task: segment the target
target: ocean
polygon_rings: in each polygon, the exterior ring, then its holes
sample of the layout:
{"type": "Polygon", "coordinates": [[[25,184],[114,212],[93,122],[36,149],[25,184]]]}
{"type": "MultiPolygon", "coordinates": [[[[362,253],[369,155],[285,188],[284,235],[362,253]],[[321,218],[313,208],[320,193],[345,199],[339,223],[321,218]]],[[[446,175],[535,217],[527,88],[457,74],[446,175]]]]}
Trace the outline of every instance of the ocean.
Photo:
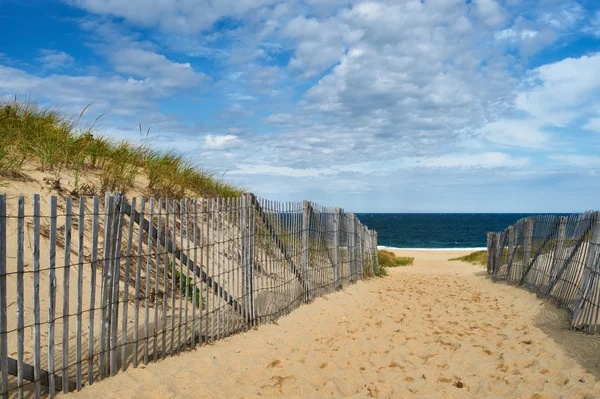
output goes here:
{"type": "Polygon", "coordinates": [[[500,232],[521,218],[530,216],[534,214],[488,214],[454,213],[398,213],[394,214],[384,213],[362,213],[357,215],[363,224],[378,232],[378,245],[384,247],[411,249],[485,249],[487,243],[486,232],[500,232]]]}

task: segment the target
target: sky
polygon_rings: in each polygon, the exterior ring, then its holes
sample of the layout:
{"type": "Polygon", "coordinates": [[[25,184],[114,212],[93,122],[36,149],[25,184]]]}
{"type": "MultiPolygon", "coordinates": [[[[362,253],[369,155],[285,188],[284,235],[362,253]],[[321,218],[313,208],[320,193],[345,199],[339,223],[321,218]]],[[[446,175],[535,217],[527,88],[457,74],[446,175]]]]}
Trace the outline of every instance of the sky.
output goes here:
{"type": "Polygon", "coordinates": [[[68,115],[77,115],[91,102],[84,116],[88,124],[104,113],[95,125],[97,133],[184,154],[200,167],[263,198],[282,201],[312,200],[326,206],[338,206],[354,212],[577,212],[600,207],[600,1],[596,0],[288,0],[64,0],[0,0],[0,96],[55,106],[68,115]]]}

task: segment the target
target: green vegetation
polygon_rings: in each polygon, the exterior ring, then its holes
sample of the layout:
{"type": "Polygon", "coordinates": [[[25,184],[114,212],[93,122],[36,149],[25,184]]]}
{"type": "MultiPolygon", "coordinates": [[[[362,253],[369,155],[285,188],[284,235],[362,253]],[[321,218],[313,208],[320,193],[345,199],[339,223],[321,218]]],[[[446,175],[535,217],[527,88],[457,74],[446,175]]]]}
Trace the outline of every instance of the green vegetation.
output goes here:
{"type": "Polygon", "coordinates": [[[378,250],[378,260],[380,267],[393,267],[413,265],[412,264],[415,258],[411,257],[402,257],[396,256],[393,252],[384,250],[378,250]]]}
{"type": "Polygon", "coordinates": [[[402,257],[396,256],[393,252],[384,250],[377,250],[377,256],[379,267],[378,273],[375,274],[378,276],[387,276],[387,267],[395,267],[412,265],[414,258],[412,257],[402,257]]]}
{"type": "Polygon", "coordinates": [[[482,251],[477,251],[467,255],[460,257],[449,259],[449,261],[462,261],[477,265],[481,265],[486,266],[487,264],[487,250],[480,250],[482,251]]]}
{"type": "Polygon", "coordinates": [[[117,191],[125,193],[132,188],[137,177],[144,174],[148,180],[147,190],[149,195],[178,199],[188,195],[234,197],[241,195],[242,189],[224,183],[215,178],[213,173],[197,169],[189,160],[173,151],[164,153],[125,141],[116,141],[93,135],[94,126],[79,129],[79,122],[87,107],[82,112],[77,120],[63,117],[58,111],[28,103],[14,102],[0,103],[0,177],[17,178],[23,176],[23,167],[31,162],[45,171],[53,171],[58,175],[62,170],[69,169],[75,171],[75,186],[78,186],[81,173],[86,170],[94,170],[100,173],[100,191],[117,191]]]}

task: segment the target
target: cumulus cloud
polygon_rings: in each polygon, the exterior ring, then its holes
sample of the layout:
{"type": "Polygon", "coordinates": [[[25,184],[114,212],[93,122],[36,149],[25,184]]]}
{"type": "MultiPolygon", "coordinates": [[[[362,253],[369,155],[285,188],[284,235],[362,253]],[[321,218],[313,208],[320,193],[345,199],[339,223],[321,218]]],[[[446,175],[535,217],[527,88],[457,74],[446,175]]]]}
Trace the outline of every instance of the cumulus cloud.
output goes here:
{"type": "Polygon", "coordinates": [[[183,63],[179,63],[168,60],[164,55],[137,48],[123,48],[115,51],[110,54],[111,61],[114,63],[116,71],[136,77],[143,78],[155,78],[160,80],[160,85],[164,87],[175,88],[184,88],[193,86],[199,83],[202,79],[207,77],[205,75],[194,71],[189,62],[183,63]]]}
{"type": "Polygon", "coordinates": [[[66,53],[62,51],[48,49],[39,50],[40,55],[37,59],[43,66],[49,69],[54,69],[67,68],[73,65],[75,61],[73,57],[66,53]]]}
{"type": "Polygon", "coordinates": [[[220,136],[212,135],[205,135],[204,138],[204,147],[208,149],[214,150],[218,150],[223,149],[229,147],[235,143],[238,138],[233,135],[224,135],[220,136]]]}
{"type": "Polygon", "coordinates": [[[599,100],[600,76],[596,71],[600,70],[600,53],[582,56],[578,58],[566,58],[560,61],[538,67],[530,73],[530,87],[517,95],[515,103],[517,108],[526,112],[546,124],[561,127],[566,126],[575,119],[581,116],[581,111],[585,112],[585,106],[599,100]]]}
{"type": "Polygon", "coordinates": [[[150,2],[143,0],[129,0],[125,1],[115,0],[67,0],[72,4],[93,13],[97,14],[114,16],[123,18],[133,23],[148,27],[159,26],[164,30],[169,32],[192,33],[201,31],[210,28],[213,23],[223,17],[240,17],[249,11],[273,4],[276,0],[225,0],[215,1],[205,0],[192,2],[186,1],[168,1],[150,2]]]}

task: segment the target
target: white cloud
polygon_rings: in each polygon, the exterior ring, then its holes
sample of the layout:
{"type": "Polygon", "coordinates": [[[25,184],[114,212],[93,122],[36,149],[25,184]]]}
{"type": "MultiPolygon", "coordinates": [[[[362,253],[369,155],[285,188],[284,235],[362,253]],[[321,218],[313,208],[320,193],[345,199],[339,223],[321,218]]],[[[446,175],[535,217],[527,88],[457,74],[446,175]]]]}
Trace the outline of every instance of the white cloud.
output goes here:
{"type": "Polygon", "coordinates": [[[155,78],[160,80],[160,85],[164,87],[181,88],[185,88],[193,86],[199,83],[203,79],[207,77],[203,74],[195,72],[189,63],[179,63],[170,61],[163,55],[137,48],[123,48],[115,51],[110,54],[111,61],[113,62],[117,71],[126,74],[136,77],[147,78],[155,78]]]}
{"type": "Polygon", "coordinates": [[[220,136],[212,135],[205,135],[204,138],[204,147],[208,149],[215,150],[219,150],[224,149],[229,147],[233,144],[238,140],[237,136],[231,135],[224,135],[220,136]]]}
{"type": "Polygon", "coordinates": [[[131,22],[145,27],[158,26],[166,32],[193,33],[210,28],[214,22],[223,17],[240,17],[251,11],[275,3],[275,0],[228,0],[212,1],[208,0],[194,1],[165,1],[149,2],[145,0],[129,0],[125,1],[115,0],[67,0],[72,4],[96,14],[116,16],[124,18],[131,22]]]}
{"type": "Polygon", "coordinates": [[[489,123],[483,128],[484,137],[491,142],[505,146],[543,149],[548,146],[550,139],[548,134],[541,130],[543,124],[535,119],[499,119],[501,120],[489,123]]]}
{"type": "Polygon", "coordinates": [[[317,177],[325,175],[334,175],[338,173],[337,171],[328,169],[306,168],[294,168],[282,166],[278,166],[255,164],[238,164],[234,165],[239,169],[230,172],[230,174],[243,175],[269,175],[293,177],[317,177]]]}
{"type": "Polygon", "coordinates": [[[497,26],[502,25],[505,20],[505,12],[498,3],[494,0],[474,0],[473,3],[475,7],[475,12],[484,23],[488,25],[496,27],[497,26]]]}
{"type": "Polygon", "coordinates": [[[584,128],[585,129],[598,132],[600,133],[600,117],[595,117],[597,118],[590,118],[587,123],[583,126],[584,128]]]}
{"type": "Polygon", "coordinates": [[[593,36],[597,38],[600,38],[600,10],[599,10],[594,13],[594,14],[592,18],[591,18],[586,26],[584,26],[583,31],[584,32],[593,36]]]}
{"type": "Polygon", "coordinates": [[[525,90],[516,97],[516,107],[548,125],[563,127],[567,125],[577,118],[585,108],[595,98],[597,99],[600,88],[600,74],[596,72],[600,70],[600,53],[574,58],[567,58],[557,62],[539,67],[530,73],[531,88],[525,90]]]}
{"type": "Polygon", "coordinates": [[[46,49],[39,50],[40,55],[37,59],[37,61],[43,64],[46,68],[50,69],[54,69],[67,68],[73,65],[75,61],[73,57],[66,53],[62,51],[46,49]]]}
{"type": "Polygon", "coordinates": [[[550,158],[559,161],[564,164],[571,166],[583,168],[600,168],[600,156],[594,156],[575,154],[559,154],[557,155],[551,155],[550,158]]]}

